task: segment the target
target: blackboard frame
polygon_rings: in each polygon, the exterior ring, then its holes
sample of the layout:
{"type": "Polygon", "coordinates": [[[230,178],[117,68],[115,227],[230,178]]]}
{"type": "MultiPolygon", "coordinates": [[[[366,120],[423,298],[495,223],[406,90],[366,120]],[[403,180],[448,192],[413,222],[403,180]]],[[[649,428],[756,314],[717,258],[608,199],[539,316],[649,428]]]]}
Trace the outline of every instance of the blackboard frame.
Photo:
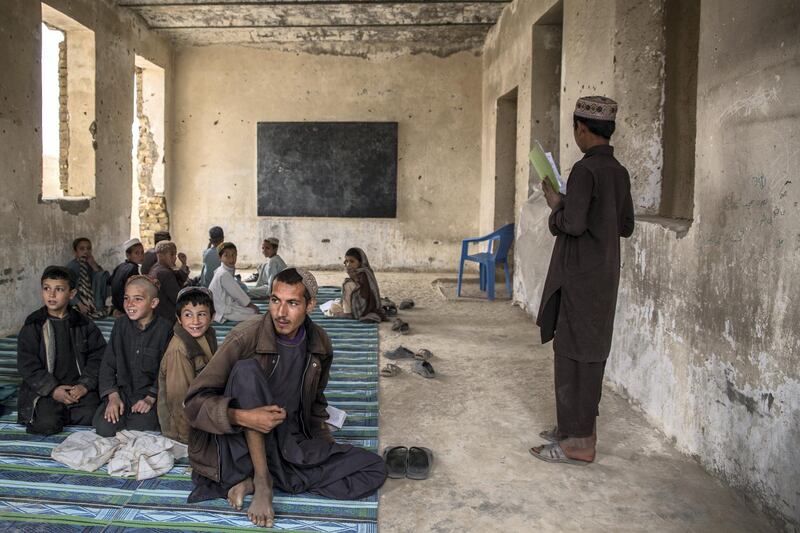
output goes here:
{"type": "Polygon", "coordinates": [[[257,122],[257,216],[352,218],[397,218],[398,122],[257,122]]]}

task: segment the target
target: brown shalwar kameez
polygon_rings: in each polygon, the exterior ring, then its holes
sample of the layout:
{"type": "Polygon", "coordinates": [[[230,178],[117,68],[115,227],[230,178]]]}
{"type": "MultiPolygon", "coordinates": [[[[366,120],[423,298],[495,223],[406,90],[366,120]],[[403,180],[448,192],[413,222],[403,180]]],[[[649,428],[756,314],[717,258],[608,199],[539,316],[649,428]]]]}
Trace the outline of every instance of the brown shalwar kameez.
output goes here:
{"type": "Polygon", "coordinates": [[[599,145],[588,149],[583,158],[572,169],[567,184],[567,193],[549,218],[549,230],[556,237],[537,320],[544,343],[554,338],[554,349],[556,360],[556,396],[559,430],[572,437],[587,437],[592,435],[600,397],[604,364],[610,352],[620,272],[620,237],[629,237],[635,227],[628,171],[613,157],[613,146],[599,145]],[[560,361],[561,357],[572,361],[560,361]]]}

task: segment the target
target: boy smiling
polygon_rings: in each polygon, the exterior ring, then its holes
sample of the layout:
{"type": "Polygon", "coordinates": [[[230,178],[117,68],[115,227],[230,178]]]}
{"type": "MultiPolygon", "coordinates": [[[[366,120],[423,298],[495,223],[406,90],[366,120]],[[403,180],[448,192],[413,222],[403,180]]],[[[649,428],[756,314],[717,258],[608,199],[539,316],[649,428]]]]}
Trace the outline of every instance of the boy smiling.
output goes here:
{"type": "Polygon", "coordinates": [[[203,287],[186,287],[178,293],[176,306],[178,322],[173,327],[173,336],[162,359],[159,374],[159,392],[160,398],[157,404],[157,410],[159,421],[163,435],[184,443],[188,442],[190,427],[183,411],[183,401],[189,387],[199,373],[212,358],[217,349],[216,331],[210,326],[214,311],[213,299],[209,290],[203,287]]]}
{"type": "Polygon", "coordinates": [[[171,324],[153,313],[158,304],[158,290],[154,281],[145,276],[134,276],[128,280],[125,289],[124,306],[126,314],[115,321],[100,369],[99,389],[102,402],[95,413],[93,423],[98,434],[105,437],[112,437],[121,429],[142,430],[158,430],[159,424],[154,406],[158,395],[158,383],[157,378],[161,357],[171,336],[171,324]]]}

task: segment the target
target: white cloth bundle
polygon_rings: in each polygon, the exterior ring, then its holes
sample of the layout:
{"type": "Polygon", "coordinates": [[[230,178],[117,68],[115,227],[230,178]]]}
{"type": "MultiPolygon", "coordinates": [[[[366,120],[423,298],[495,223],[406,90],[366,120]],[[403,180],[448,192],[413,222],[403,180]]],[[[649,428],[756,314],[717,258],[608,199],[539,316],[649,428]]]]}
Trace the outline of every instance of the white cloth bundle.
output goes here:
{"type": "Polygon", "coordinates": [[[114,437],[103,438],[92,431],[78,432],[74,433],[53,449],[50,457],[76,470],[94,471],[107,462],[109,475],[119,477],[134,477],[138,480],[150,479],[166,473],[174,466],[174,460],[187,456],[187,446],[165,437],[140,431],[122,430],[114,437]]]}

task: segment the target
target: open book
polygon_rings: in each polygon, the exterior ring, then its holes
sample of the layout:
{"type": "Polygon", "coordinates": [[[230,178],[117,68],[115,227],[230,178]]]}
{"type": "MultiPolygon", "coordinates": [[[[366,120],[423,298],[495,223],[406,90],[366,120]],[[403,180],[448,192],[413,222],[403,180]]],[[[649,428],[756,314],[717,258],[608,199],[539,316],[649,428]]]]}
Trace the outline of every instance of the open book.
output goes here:
{"type": "Polygon", "coordinates": [[[529,155],[530,160],[539,177],[543,181],[547,178],[553,190],[561,192],[562,194],[566,192],[566,188],[562,181],[558,170],[551,153],[544,151],[541,145],[538,141],[534,141],[534,145],[529,155]]]}

